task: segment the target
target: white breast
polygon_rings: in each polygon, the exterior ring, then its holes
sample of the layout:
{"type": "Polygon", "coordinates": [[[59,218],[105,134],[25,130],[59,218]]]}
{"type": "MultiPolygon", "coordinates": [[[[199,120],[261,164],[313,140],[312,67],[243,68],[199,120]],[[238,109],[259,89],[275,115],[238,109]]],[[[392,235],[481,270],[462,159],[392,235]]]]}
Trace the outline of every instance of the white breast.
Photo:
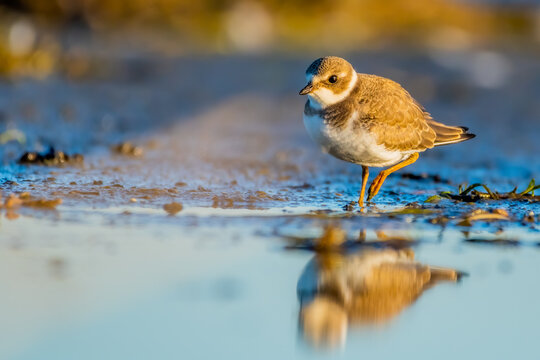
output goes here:
{"type": "Polygon", "coordinates": [[[321,146],[322,150],[342,160],[370,167],[383,167],[395,164],[409,156],[400,152],[387,150],[384,146],[376,143],[374,136],[364,129],[353,129],[354,118],[359,115],[355,113],[350,117],[345,128],[337,128],[329,126],[325,121],[318,116],[308,116],[304,114],[304,124],[309,134],[314,141],[321,146]]]}

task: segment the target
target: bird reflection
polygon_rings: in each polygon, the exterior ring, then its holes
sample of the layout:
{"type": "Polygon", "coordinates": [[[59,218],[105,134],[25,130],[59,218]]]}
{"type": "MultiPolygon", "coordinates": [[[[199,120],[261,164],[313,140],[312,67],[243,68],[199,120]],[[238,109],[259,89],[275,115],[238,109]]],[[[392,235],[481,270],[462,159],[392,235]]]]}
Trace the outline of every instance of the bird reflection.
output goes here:
{"type": "Polygon", "coordinates": [[[298,295],[300,303],[300,329],[306,339],[315,345],[332,346],[344,344],[349,326],[356,325],[379,324],[387,322],[413,303],[425,290],[442,281],[456,282],[460,274],[456,270],[425,265],[414,260],[414,252],[410,249],[364,247],[360,250],[347,254],[336,252],[320,252],[308,263],[298,282],[298,295]]]}

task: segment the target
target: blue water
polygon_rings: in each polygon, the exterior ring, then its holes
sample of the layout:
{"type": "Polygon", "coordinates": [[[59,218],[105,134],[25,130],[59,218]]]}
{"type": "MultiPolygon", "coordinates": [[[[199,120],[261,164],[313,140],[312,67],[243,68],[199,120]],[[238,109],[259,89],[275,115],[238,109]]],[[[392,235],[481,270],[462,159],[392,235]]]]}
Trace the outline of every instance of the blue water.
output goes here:
{"type": "MultiPolygon", "coordinates": [[[[1,354],[4,359],[111,359],[184,358],[189,359],[232,358],[355,358],[359,357],[428,359],[433,357],[445,359],[486,357],[501,359],[512,357],[533,358],[539,355],[534,339],[540,318],[537,302],[540,291],[534,276],[539,270],[540,251],[536,248],[485,246],[464,243],[459,232],[451,231],[444,235],[441,243],[431,235],[414,248],[418,262],[452,267],[470,274],[457,283],[443,283],[425,291],[416,302],[382,325],[349,327],[343,346],[319,349],[304,339],[299,328],[299,301],[296,294],[297,283],[304,268],[314,255],[309,251],[283,249],[286,243],[281,237],[255,235],[262,225],[221,228],[203,225],[194,230],[181,231],[171,224],[102,227],[74,223],[63,225],[65,231],[59,232],[57,221],[22,219],[3,224],[2,258],[11,260],[1,262],[2,283],[11,282],[1,303],[3,321],[1,354]],[[49,259],[64,258],[64,268],[61,272],[50,271],[49,259]],[[19,239],[20,247],[13,248],[14,239],[19,239]]],[[[405,236],[412,232],[404,230],[396,232],[405,236]]]]}

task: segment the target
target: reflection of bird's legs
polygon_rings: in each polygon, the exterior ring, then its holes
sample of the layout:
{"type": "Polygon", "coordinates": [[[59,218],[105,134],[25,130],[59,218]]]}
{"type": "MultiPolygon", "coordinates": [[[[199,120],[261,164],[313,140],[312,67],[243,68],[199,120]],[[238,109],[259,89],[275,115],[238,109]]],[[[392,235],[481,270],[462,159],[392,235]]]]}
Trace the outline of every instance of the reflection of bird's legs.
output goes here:
{"type": "Polygon", "coordinates": [[[418,159],[419,155],[418,153],[413,153],[410,157],[403,161],[391,167],[380,172],[378,176],[374,179],[369,189],[369,195],[367,200],[369,201],[375,196],[376,196],[379,190],[386,179],[388,175],[400,169],[413,163],[418,159]]]}
{"type": "Polygon", "coordinates": [[[441,228],[439,233],[437,237],[438,242],[441,243],[442,243],[443,239],[443,237],[446,226],[444,224],[440,226],[442,227],[441,228]]]}
{"type": "Polygon", "coordinates": [[[364,203],[364,195],[368,179],[369,175],[369,168],[366,166],[362,166],[363,171],[362,176],[362,183],[359,200],[358,202],[361,209],[362,208],[364,203]]]}
{"type": "Polygon", "coordinates": [[[359,243],[363,243],[365,242],[367,237],[367,233],[366,229],[361,229],[359,233],[358,241],[359,243]]]}

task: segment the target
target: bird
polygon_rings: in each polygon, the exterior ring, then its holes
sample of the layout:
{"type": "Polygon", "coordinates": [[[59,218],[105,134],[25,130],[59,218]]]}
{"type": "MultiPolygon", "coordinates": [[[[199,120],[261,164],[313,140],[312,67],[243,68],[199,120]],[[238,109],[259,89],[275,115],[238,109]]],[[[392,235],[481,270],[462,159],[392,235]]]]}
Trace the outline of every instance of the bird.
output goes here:
{"type": "Polygon", "coordinates": [[[307,96],[303,117],[305,128],[312,139],[326,152],[339,159],[362,166],[362,183],[358,202],[360,207],[364,207],[364,198],[370,167],[387,167],[376,176],[368,190],[368,203],[376,196],[388,175],[415,162],[419,157],[419,153],[437,146],[459,143],[476,137],[466,127],[446,125],[434,120],[429,112],[398,83],[390,79],[375,75],[358,73],[350,63],[341,57],[327,56],[316,60],[305,70],[307,84],[298,94],[307,96]]]}
{"type": "Polygon", "coordinates": [[[299,319],[299,327],[306,340],[317,346],[336,346],[345,343],[348,328],[352,325],[368,326],[385,324],[415,302],[424,291],[441,282],[457,282],[464,274],[455,269],[439,267],[423,264],[414,260],[414,252],[409,248],[395,249],[390,247],[378,248],[366,247],[352,253],[334,252],[320,252],[307,264],[298,281],[297,293],[300,304],[299,319]]]}

